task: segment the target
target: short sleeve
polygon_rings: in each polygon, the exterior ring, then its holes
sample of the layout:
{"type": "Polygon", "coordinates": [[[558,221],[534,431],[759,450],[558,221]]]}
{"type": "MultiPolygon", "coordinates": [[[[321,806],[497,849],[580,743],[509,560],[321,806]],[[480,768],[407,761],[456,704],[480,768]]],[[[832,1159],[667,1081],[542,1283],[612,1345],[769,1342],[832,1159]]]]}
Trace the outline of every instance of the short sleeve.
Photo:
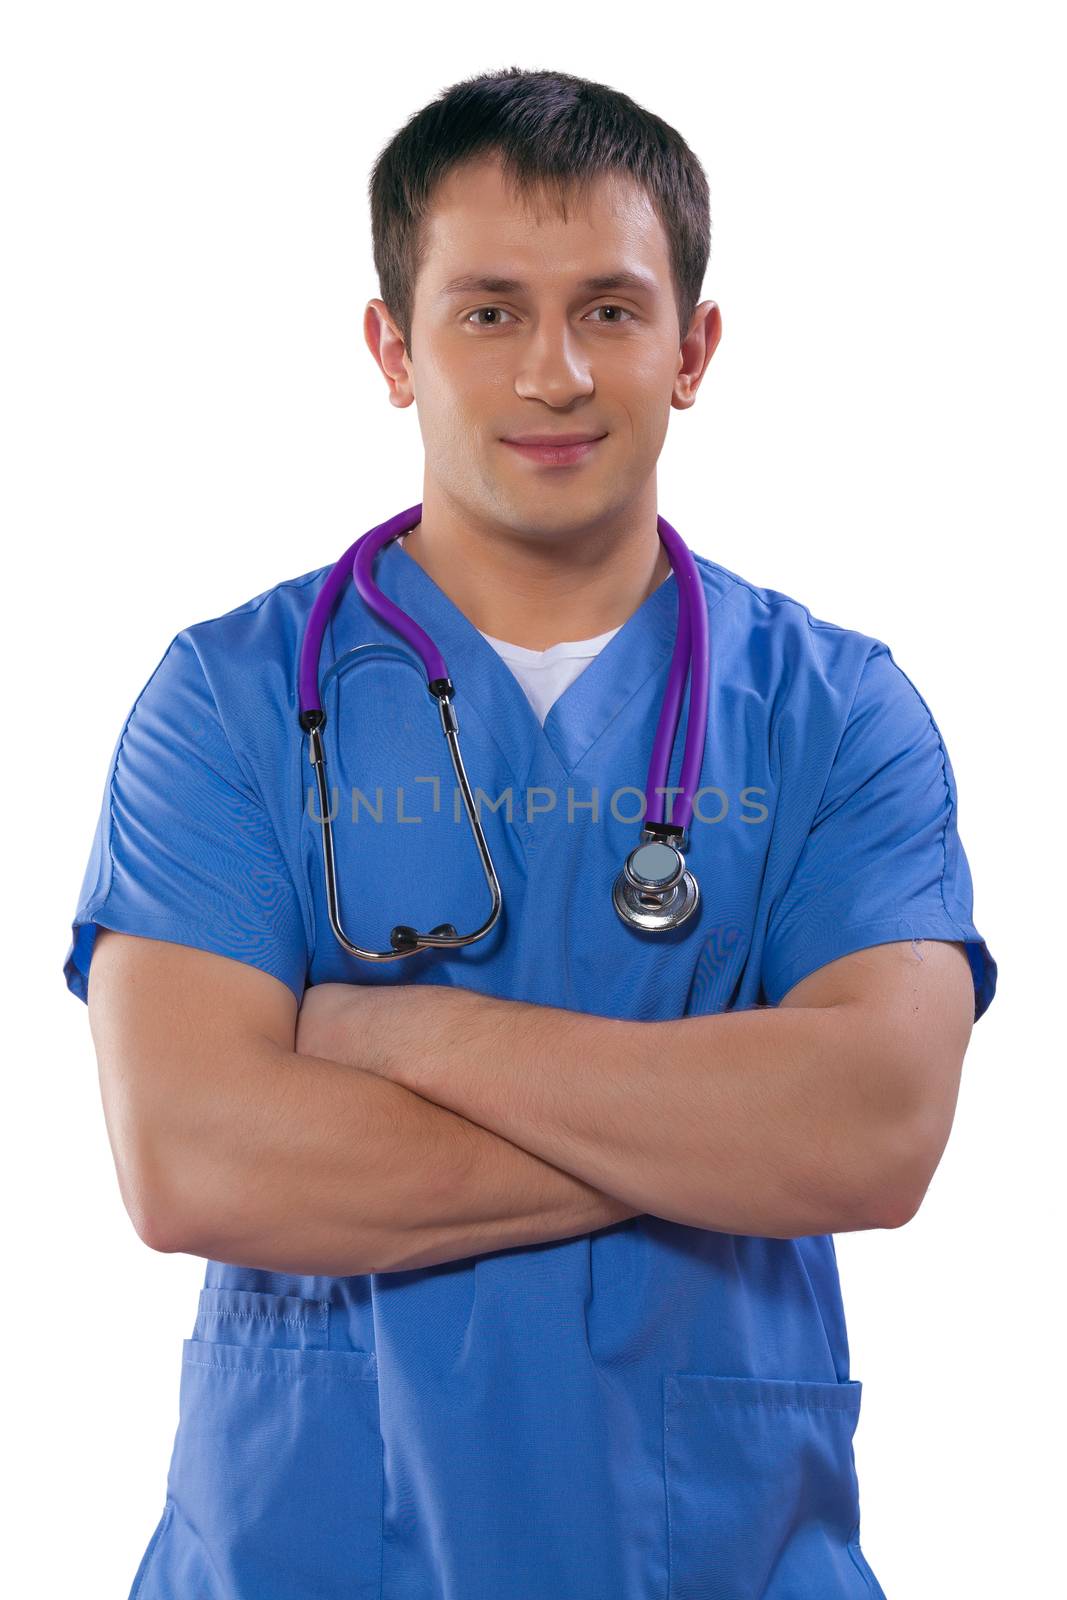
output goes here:
{"type": "Polygon", "coordinates": [[[966,947],[975,987],[975,1022],[986,1012],[996,989],[997,966],[973,920],[972,878],[957,826],[957,791],[948,751],[927,705],[880,641],[867,657],[816,814],[781,897],[771,912],[763,951],[762,984],[773,1006],[801,979],[832,960],[872,945],[917,938],[962,942],[966,947]]]}
{"type": "Polygon", "coordinates": [[[88,976],[97,926],[200,948],[257,966],[286,983],[299,1002],[305,987],[308,959],[307,937],[297,891],[271,822],[253,785],[239,765],[189,630],[176,635],[130,712],[111,759],[100,815],[73,921],[63,975],[71,992],[86,1002],[88,976]]]}

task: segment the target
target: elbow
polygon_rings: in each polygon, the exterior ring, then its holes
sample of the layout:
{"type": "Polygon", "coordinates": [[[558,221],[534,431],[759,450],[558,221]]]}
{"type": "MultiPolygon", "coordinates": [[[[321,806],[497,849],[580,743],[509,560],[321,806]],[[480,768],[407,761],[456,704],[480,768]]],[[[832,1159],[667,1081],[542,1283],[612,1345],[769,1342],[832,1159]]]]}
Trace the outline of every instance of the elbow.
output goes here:
{"type": "Polygon", "coordinates": [[[871,1169],[878,1174],[876,1181],[868,1190],[867,1227],[883,1229],[897,1229],[912,1221],[920,1209],[947,1142],[947,1132],[939,1126],[931,1126],[929,1118],[918,1117],[900,1126],[894,1126],[882,1144],[880,1160],[871,1169]]]}
{"type": "Polygon", "coordinates": [[[908,1195],[891,1197],[887,1203],[884,1199],[880,1207],[874,1213],[877,1219],[871,1226],[882,1229],[894,1229],[902,1227],[912,1220],[920,1208],[922,1196],[916,1199],[908,1195]]]}
{"type": "Polygon", "coordinates": [[[854,1193],[848,1199],[837,1206],[835,1214],[839,1221],[822,1231],[838,1233],[844,1232],[895,1229],[903,1226],[914,1218],[921,1203],[922,1195],[917,1197],[910,1191],[899,1191],[887,1181],[873,1186],[869,1185],[867,1192],[861,1200],[857,1200],[854,1193]]]}
{"type": "Polygon", "coordinates": [[[861,1203],[852,1206],[852,1214],[860,1219],[854,1226],[864,1229],[896,1229],[911,1221],[919,1209],[925,1190],[925,1185],[920,1187],[911,1169],[901,1172],[896,1165],[871,1165],[861,1203]]]}
{"type": "Polygon", "coordinates": [[[186,1230],[170,1209],[164,1204],[143,1201],[136,1205],[126,1204],[126,1209],[138,1237],[148,1248],[161,1253],[176,1253],[188,1251],[186,1230]]]}
{"type": "Polygon", "coordinates": [[[149,1219],[138,1218],[134,1224],[138,1236],[148,1248],[161,1253],[192,1253],[184,1242],[184,1235],[165,1218],[161,1220],[153,1217],[149,1219]]]}
{"type": "Polygon", "coordinates": [[[184,1213],[175,1201],[172,1188],[160,1181],[158,1171],[126,1170],[119,1168],[119,1187],[124,1206],[138,1237],[148,1248],[161,1253],[197,1253],[191,1246],[191,1232],[184,1213]]]}
{"type": "Polygon", "coordinates": [[[178,1198],[190,1185],[178,1186],[175,1181],[175,1161],[170,1144],[145,1117],[133,1115],[133,1109],[113,1101],[105,1104],[108,1134],[121,1201],[138,1238],[151,1249],[163,1253],[176,1253],[188,1250],[186,1227],[187,1206],[178,1198]]]}

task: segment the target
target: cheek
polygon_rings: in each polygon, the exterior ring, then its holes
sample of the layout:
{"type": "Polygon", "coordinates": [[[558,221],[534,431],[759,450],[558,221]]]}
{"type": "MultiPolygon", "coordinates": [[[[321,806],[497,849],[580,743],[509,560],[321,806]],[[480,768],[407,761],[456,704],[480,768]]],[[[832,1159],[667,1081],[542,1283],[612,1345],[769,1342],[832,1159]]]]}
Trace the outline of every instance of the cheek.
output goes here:
{"type": "Polygon", "coordinates": [[[450,393],[442,391],[420,405],[419,424],[423,445],[427,458],[436,463],[454,462],[457,466],[469,465],[473,453],[483,447],[488,418],[495,418],[500,408],[486,392],[484,387],[467,384],[450,393]]]}

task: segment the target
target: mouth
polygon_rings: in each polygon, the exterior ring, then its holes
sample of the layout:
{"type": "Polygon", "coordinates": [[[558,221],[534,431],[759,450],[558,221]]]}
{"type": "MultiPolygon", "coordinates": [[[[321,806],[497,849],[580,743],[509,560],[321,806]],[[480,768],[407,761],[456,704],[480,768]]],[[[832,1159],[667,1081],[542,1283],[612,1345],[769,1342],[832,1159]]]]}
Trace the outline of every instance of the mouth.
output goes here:
{"type": "Polygon", "coordinates": [[[528,441],[505,439],[501,441],[518,455],[538,464],[550,466],[563,466],[576,464],[586,458],[607,435],[592,438],[576,438],[564,436],[563,442],[547,439],[528,441]]]}

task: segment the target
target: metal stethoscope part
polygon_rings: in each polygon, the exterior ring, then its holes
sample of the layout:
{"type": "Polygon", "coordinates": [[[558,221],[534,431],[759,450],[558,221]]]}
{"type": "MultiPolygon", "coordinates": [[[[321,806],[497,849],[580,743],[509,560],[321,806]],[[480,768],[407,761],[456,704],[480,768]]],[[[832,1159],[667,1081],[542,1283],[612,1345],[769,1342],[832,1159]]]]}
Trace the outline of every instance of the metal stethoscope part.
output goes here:
{"type": "Polygon", "coordinates": [[[623,920],[644,931],[653,932],[667,931],[681,925],[697,910],[700,897],[699,887],[692,873],[686,869],[684,851],[689,846],[684,834],[678,844],[659,839],[654,832],[644,828],[640,843],[629,855],[614,884],[612,901],[623,920]]]}
{"type": "MultiPolygon", "coordinates": [[[[460,936],[453,925],[445,922],[424,935],[409,925],[395,925],[390,934],[391,950],[382,952],[363,949],[347,937],[341,922],[325,753],[321,735],[326,716],[319,710],[320,721],[313,721],[314,713],[300,719],[309,736],[309,759],[314,767],[319,798],[319,814],[322,825],[326,894],[331,925],[336,938],[348,952],[367,960],[381,961],[399,959],[428,947],[459,947],[483,937],[497,921],[502,905],[501,891],[462,760],[458,736],[458,721],[451,701],[452,683],[431,685],[439,710],[453,765],[492,900],[491,914],[477,930],[460,936]]],[[[365,651],[380,653],[383,647],[374,644],[359,646],[345,653],[343,660],[365,651]]],[[[413,666],[409,657],[398,651],[394,653],[413,666]]]]}
{"type": "MultiPolygon", "coordinates": [[[[457,948],[481,939],[496,925],[502,906],[501,890],[462,760],[453,697],[455,689],[442,656],[424,630],[376,587],[372,566],[379,549],[420,522],[423,507],[418,503],[369,531],[351,545],[331,570],[312,607],[301,646],[298,689],[299,725],[306,732],[318,790],[326,894],[331,926],[340,945],[351,954],[368,961],[397,960],[426,948],[457,948]],[[326,718],[321,704],[318,664],[327,623],[349,577],[369,609],[398,632],[422,659],[428,690],[437,703],[441,724],[491,897],[490,914],[476,930],[460,935],[450,922],[423,933],[404,923],[392,927],[389,951],[366,950],[348,937],[342,925],[323,735],[326,718]]],[[[692,872],[686,869],[687,832],[704,754],[708,721],[709,671],[708,618],[701,577],[688,547],[666,520],[658,516],[657,526],[678,585],[678,625],[668,680],[653,747],[645,793],[645,817],[640,843],[631,851],[613,886],[612,900],[619,917],[630,927],[648,933],[667,932],[684,924],[700,906],[700,891],[692,872]],[[666,784],[687,678],[689,682],[689,715],[675,820],[664,822],[666,784]]],[[[407,653],[385,644],[369,644],[347,651],[327,674],[327,680],[341,662],[364,651],[387,651],[414,665],[407,653]]]]}

